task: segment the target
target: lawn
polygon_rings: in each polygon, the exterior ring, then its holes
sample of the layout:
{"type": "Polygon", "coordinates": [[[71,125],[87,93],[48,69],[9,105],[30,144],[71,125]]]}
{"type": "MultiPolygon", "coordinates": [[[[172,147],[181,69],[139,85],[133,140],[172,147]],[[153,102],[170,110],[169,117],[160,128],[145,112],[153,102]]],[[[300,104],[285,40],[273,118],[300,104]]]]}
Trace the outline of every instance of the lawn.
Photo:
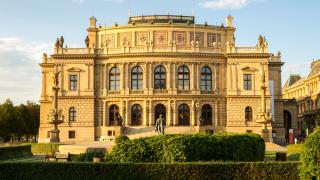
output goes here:
{"type": "MultiPolygon", "coordinates": [[[[287,145],[287,150],[288,148],[287,155],[287,161],[299,161],[300,159],[300,153],[302,152],[303,148],[303,144],[293,144],[291,145],[287,145]]],[[[264,161],[275,161],[276,156],[276,152],[272,151],[266,151],[264,161]]]]}

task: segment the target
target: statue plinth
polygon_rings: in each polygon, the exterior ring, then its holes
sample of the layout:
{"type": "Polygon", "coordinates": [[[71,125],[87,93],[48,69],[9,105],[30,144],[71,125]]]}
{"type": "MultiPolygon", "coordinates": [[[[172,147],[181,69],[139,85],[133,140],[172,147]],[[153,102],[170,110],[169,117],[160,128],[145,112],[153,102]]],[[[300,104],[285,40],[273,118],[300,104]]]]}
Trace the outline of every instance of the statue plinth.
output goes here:
{"type": "Polygon", "coordinates": [[[57,129],[52,129],[50,132],[50,143],[56,143],[60,142],[59,133],[60,131],[57,129]]]}
{"type": "Polygon", "coordinates": [[[272,132],[269,132],[272,130],[266,129],[262,129],[261,133],[262,131],[262,138],[263,138],[265,142],[272,142],[272,132]]]}

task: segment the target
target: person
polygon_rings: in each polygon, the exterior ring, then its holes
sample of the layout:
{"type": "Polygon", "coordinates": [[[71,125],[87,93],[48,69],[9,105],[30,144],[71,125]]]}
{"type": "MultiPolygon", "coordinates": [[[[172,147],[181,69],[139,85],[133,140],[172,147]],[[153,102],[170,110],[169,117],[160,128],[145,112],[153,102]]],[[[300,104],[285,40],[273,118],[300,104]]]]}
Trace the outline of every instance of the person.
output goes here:
{"type": "Polygon", "coordinates": [[[298,140],[295,136],[294,140],[294,144],[297,144],[298,142],[298,140]]]}

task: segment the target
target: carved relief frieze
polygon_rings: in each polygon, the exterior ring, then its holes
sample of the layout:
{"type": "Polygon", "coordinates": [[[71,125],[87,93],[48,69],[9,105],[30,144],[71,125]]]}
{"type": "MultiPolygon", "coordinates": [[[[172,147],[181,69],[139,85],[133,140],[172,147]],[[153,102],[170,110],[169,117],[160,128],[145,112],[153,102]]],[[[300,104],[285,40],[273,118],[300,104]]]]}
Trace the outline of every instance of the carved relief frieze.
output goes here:
{"type": "Polygon", "coordinates": [[[216,45],[214,44],[221,43],[221,34],[213,33],[208,33],[207,37],[208,47],[213,47],[216,45]]]}
{"type": "Polygon", "coordinates": [[[104,34],[102,35],[101,36],[101,42],[100,46],[103,47],[114,47],[115,45],[115,35],[113,34],[104,34]]]}
{"type": "Polygon", "coordinates": [[[136,32],[135,38],[137,39],[135,41],[137,46],[147,45],[145,44],[149,43],[149,32],[136,32]]]}
{"type": "Polygon", "coordinates": [[[198,44],[199,47],[203,47],[204,45],[204,33],[200,32],[195,32],[197,33],[191,32],[190,33],[190,42],[195,42],[193,43],[198,44]],[[194,36],[195,34],[195,38],[194,36]]]}
{"type": "Polygon", "coordinates": [[[180,31],[175,31],[177,32],[173,32],[173,40],[174,40],[176,45],[183,46],[187,45],[186,44],[186,32],[180,31]]]}
{"type": "Polygon", "coordinates": [[[163,31],[157,31],[155,32],[154,33],[154,44],[157,45],[165,45],[167,44],[168,36],[167,32],[163,31]]]}
{"type": "Polygon", "coordinates": [[[131,45],[132,41],[131,33],[127,32],[123,33],[120,33],[118,37],[119,38],[118,41],[119,44],[117,45],[122,46],[127,46],[131,45]]]}

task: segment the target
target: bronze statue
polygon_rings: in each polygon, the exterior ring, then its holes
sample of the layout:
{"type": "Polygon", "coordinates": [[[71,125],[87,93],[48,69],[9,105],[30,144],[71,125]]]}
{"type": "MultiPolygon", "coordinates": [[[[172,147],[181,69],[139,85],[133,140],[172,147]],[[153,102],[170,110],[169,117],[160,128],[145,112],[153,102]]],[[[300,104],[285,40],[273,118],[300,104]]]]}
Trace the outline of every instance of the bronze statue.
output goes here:
{"type": "Polygon", "coordinates": [[[55,48],[58,49],[60,46],[59,38],[58,37],[55,44],[55,48]]]}
{"type": "Polygon", "coordinates": [[[155,131],[159,134],[165,135],[164,134],[165,124],[165,120],[162,116],[162,114],[160,114],[158,119],[156,121],[155,127],[155,131]]]}
{"type": "Polygon", "coordinates": [[[58,77],[60,73],[60,70],[59,72],[55,72],[53,75],[54,85],[54,87],[58,87],[59,83],[59,79],[58,81],[59,78],[58,77]]]}
{"type": "Polygon", "coordinates": [[[86,48],[89,48],[89,45],[90,41],[88,36],[87,35],[85,40],[86,48]]]}
{"type": "Polygon", "coordinates": [[[63,48],[64,43],[64,39],[63,36],[61,36],[59,42],[61,48],[63,48]]]}

